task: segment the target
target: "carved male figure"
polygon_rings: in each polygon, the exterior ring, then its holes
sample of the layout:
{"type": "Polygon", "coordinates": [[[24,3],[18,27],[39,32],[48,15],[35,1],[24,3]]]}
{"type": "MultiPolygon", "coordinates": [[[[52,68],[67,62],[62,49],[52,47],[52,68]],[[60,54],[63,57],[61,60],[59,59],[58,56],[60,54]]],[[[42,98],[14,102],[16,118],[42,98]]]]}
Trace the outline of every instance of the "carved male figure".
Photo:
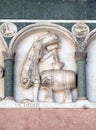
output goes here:
{"type": "Polygon", "coordinates": [[[28,54],[22,70],[21,78],[22,86],[25,88],[34,87],[32,88],[37,88],[34,95],[34,100],[37,100],[37,96],[39,100],[40,101],[44,101],[51,102],[49,101],[61,102],[65,102],[69,100],[71,100],[71,89],[74,88],[75,88],[75,73],[71,71],[67,70],[63,70],[64,63],[60,62],[58,52],[60,49],[60,43],[59,45],[60,40],[58,36],[56,34],[48,32],[44,32],[46,33],[40,37],[36,42],[34,42],[28,54]],[[38,91],[39,89],[39,93],[38,91]]]}

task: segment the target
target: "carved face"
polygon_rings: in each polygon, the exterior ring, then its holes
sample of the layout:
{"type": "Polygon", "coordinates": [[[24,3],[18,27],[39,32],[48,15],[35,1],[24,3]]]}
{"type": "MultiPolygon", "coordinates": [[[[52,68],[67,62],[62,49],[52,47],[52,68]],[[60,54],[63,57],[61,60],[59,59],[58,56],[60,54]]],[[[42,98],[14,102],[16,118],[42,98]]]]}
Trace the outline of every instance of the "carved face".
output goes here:
{"type": "Polygon", "coordinates": [[[53,85],[54,82],[53,71],[51,70],[46,71],[48,70],[44,71],[41,73],[41,84],[44,86],[49,86],[53,85]]]}

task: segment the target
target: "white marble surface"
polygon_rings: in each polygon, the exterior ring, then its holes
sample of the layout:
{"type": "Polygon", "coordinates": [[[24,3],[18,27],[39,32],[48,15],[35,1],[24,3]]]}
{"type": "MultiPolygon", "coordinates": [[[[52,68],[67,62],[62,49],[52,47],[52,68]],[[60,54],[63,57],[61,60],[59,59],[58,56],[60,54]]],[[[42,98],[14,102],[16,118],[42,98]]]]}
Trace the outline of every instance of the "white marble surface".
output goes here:
{"type": "MultiPolygon", "coordinates": [[[[2,41],[2,37],[0,36],[0,66],[3,67],[4,70],[4,58],[2,52],[5,51],[5,50],[7,48],[6,46],[7,44],[5,43],[5,41],[2,41]],[[5,44],[6,44],[6,45],[5,44]]],[[[0,77],[0,96],[1,98],[4,98],[4,77],[0,77]]],[[[1,70],[0,70],[1,71],[1,70]]]]}
{"type": "Polygon", "coordinates": [[[91,39],[87,49],[87,57],[86,72],[86,79],[87,93],[87,97],[90,102],[96,102],[96,39],[95,36],[92,40],[91,39]]]}
{"type": "Polygon", "coordinates": [[[90,108],[96,108],[96,103],[92,103],[87,100],[79,100],[74,103],[67,103],[61,104],[57,103],[53,103],[39,102],[35,103],[33,102],[21,103],[17,103],[13,100],[4,100],[0,101],[0,108],[81,108],[85,109],[90,108]]]}
{"type": "MultiPolygon", "coordinates": [[[[42,32],[42,29],[38,31],[38,29],[34,31],[30,32],[30,36],[29,34],[26,34],[25,38],[24,36],[23,39],[19,39],[19,45],[18,43],[15,47],[16,56],[15,58],[15,62],[14,83],[15,81],[14,86],[15,86],[14,89],[15,100],[18,102],[20,102],[25,99],[28,99],[33,100],[33,92],[32,88],[28,89],[24,89],[21,85],[20,80],[22,68],[24,61],[26,57],[26,55],[34,42],[35,41],[36,41],[38,37],[40,37],[45,31],[46,33],[46,27],[45,30],[44,28],[42,32]]],[[[60,39],[60,45],[61,47],[59,53],[60,60],[62,63],[63,61],[65,65],[64,68],[66,70],[71,70],[76,72],[76,68],[75,55],[74,57],[75,52],[75,48],[69,39],[64,36],[63,33],[61,36],[60,32],[53,30],[51,30],[49,27],[49,30],[47,28],[47,31],[52,31],[52,32],[57,33],[55,34],[59,35],[60,39]]]]}

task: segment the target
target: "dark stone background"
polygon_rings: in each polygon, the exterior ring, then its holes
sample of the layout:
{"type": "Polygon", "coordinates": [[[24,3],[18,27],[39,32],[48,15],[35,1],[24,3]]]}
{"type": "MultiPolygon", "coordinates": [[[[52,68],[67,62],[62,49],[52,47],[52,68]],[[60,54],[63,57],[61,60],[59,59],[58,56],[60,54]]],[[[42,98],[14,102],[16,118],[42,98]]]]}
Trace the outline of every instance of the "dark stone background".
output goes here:
{"type": "Polygon", "coordinates": [[[0,18],[8,18],[23,19],[27,18],[25,19],[96,19],[96,0],[0,0],[0,18]]]}
{"type": "MultiPolygon", "coordinates": [[[[91,19],[96,19],[96,0],[0,0],[0,19],[63,19],[68,20],[66,19],[73,20],[83,20],[88,19],[93,20],[91,19]]],[[[66,27],[70,30],[72,25],[73,24],[61,24],[66,27]]],[[[17,24],[19,29],[22,27],[23,27],[27,24],[24,24],[26,23],[20,24],[21,23],[17,24]]],[[[89,25],[91,29],[95,28],[96,24],[89,24],[89,25]]]]}

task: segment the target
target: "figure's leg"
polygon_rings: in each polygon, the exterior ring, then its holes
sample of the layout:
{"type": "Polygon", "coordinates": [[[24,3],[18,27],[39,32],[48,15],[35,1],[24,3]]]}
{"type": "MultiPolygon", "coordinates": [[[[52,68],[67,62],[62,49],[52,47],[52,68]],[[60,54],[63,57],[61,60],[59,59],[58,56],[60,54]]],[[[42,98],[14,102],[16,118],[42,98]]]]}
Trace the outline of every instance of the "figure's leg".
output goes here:
{"type": "Polygon", "coordinates": [[[77,101],[78,97],[78,95],[77,88],[73,88],[75,89],[72,89],[71,94],[72,92],[72,101],[75,102],[77,101]]]}
{"type": "Polygon", "coordinates": [[[44,102],[53,102],[53,98],[52,89],[44,87],[41,86],[39,92],[39,101],[44,102]]]}
{"type": "Polygon", "coordinates": [[[35,84],[33,88],[33,92],[34,102],[37,102],[38,100],[39,88],[39,84],[35,84]]]}
{"type": "MultiPolygon", "coordinates": [[[[21,103],[29,103],[34,101],[33,88],[32,86],[31,88],[29,88],[32,94],[30,95],[32,96],[28,96],[23,99],[22,98],[21,103]]],[[[28,91],[27,94],[28,95],[28,91]]],[[[25,94],[25,93],[24,92],[24,94],[25,94]]]]}
{"type": "Polygon", "coordinates": [[[70,89],[65,89],[67,90],[59,91],[54,91],[54,101],[58,103],[71,102],[72,102],[72,97],[70,89]]]}
{"type": "Polygon", "coordinates": [[[65,91],[64,89],[64,98],[65,102],[72,102],[72,97],[71,90],[70,89],[66,89],[65,91]]]}
{"type": "Polygon", "coordinates": [[[64,103],[64,91],[54,91],[54,101],[57,103],[64,103]]]}

